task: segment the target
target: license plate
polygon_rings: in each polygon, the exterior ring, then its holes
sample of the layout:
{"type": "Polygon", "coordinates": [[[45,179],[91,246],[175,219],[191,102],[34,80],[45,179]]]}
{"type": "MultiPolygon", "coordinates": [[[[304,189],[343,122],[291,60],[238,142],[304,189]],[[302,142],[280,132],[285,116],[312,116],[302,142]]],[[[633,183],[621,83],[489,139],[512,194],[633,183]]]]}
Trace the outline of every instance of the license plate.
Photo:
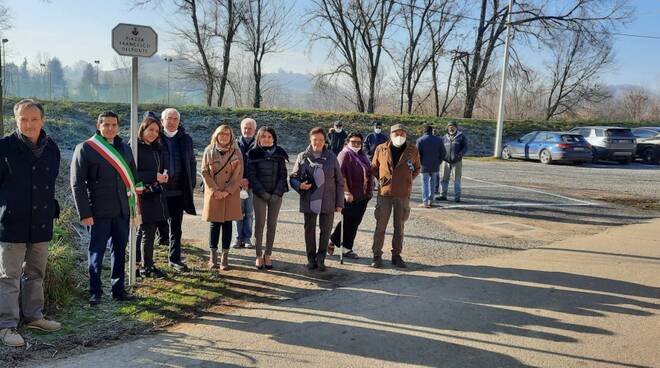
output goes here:
{"type": "Polygon", "coordinates": [[[575,147],[574,150],[577,151],[585,151],[586,149],[582,147],[575,147]]]}
{"type": "Polygon", "coordinates": [[[614,156],[629,156],[632,154],[629,152],[616,152],[615,151],[614,156]]]}

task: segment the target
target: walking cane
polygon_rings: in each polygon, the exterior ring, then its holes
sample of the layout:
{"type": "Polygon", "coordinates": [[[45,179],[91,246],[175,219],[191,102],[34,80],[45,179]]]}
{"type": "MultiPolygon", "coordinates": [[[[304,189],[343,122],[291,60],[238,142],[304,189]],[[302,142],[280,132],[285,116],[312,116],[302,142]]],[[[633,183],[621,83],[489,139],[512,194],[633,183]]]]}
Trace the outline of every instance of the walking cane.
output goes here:
{"type": "Polygon", "coordinates": [[[344,265],[343,264],[343,242],[344,228],[344,224],[345,222],[342,214],[342,220],[339,222],[341,223],[340,230],[340,237],[339,252],[340,264],[344,265]]]}

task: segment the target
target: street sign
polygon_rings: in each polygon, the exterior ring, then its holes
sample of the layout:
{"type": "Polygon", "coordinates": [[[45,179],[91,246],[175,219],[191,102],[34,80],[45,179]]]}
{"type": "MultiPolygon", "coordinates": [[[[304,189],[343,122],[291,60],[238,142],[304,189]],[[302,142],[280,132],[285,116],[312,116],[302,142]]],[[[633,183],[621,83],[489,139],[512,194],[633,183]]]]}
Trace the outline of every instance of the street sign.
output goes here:
{"type": "MultiPolygon", "coordinates": [[[[121,23],[112,29],[112,47],[119,55],[132,57],[131,64],[131,98],[130,127],[130,144],[132,152],[136,165],[139,160],[137,152],[138,114],[139,92],[138,67],[138,57],[151,57],[157,52],[158,37],[156,32],[152,28],[148,26],[121,23]]],[[[136,231],[135,224],[130,225],[129,242],[129,286],[134,285],[136,280],[136,231]]]]}
{"type": "Polygon", "coordinates": [[[120,23],[112,31],[112,47],[119,55],[137,57],[151,57],[157,52],[158,46],[158,38],[157,34],[151,27],[139,25],[120,23]]]}

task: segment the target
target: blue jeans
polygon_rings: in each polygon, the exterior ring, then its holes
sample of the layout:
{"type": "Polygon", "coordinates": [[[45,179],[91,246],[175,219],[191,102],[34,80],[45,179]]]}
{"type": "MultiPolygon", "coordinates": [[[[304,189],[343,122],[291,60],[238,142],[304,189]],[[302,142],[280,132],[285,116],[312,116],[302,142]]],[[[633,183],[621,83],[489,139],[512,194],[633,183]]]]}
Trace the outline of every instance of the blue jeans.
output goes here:
{"type": "Polygon", "coordinates": [[[428,173],[421,173],[422,198],[424,203],[432,201],[435,188],[439,180],[439,172],[432,172],[428,173]]]}
{"type": "Polygon", "coordinates": [[[248,190],[249,196],[247,199],[241,199],[241,208],[244,216],[242,221],[236,221],[236,242],[239,244],[243,244],[251,241],[253,230],[253,194],[251,190],[248,190]]]}
{"type": "Polygon", "coordinates": [[[125,264],[126,246],[129,233],[129,217],[116,217],[114,218],[94,218],[94,224],[91,228],[91,238],[88,251],[88,267],[90,278],[90,294],[95,295],[102,295],[102,290],[101,275],[102,265],[108,239],[112,238],[111,261],[111,282],[113,295],[120,295],[124,292],[125,264]]]}
{"type": "Polygon", "coordinates": [[[449,163],[445,161],[442,165],[442,179],[441,183],[442,189],[442,196],[447,196],[448,189],[449,185],[449,181],[453,172],[454,182],[454,198],[460,198],[461,194],[462,163],[462,160],[455,163],[449,163]]]}

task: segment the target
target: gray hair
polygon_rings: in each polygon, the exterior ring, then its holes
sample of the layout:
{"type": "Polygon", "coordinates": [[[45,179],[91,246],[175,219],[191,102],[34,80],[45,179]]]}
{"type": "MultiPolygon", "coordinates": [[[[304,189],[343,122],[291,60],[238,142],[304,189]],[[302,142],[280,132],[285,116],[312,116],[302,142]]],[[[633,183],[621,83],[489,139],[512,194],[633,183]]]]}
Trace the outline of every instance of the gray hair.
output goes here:
{"type": "Polygon", "coordinates": [[[257,125],[256,121],[254,119],[250,118],[244,118],[241,122],[240,124],[242,128],[245,124],[253,124],[256,130],[257,125]]]}
{"type": "Polygon", "coordinates": [[[161,116],[161,120],[165,120],[166,117],[168,113],[172,111],[176,112],[178,118],[180,119],[180,113],[174,108],[166,108],[166,109],[162,111],[161,116]]]}
{"type": "Polygon", "coordinates": [[[43,119],[45,115],[43,105],[37,101],[33,99],[22,99],[14,105],[13,110],[15,116],[17,116],[20,111],[24,109],[33,107],[38,109],[40,112],[42,120],[43,119]]]}

